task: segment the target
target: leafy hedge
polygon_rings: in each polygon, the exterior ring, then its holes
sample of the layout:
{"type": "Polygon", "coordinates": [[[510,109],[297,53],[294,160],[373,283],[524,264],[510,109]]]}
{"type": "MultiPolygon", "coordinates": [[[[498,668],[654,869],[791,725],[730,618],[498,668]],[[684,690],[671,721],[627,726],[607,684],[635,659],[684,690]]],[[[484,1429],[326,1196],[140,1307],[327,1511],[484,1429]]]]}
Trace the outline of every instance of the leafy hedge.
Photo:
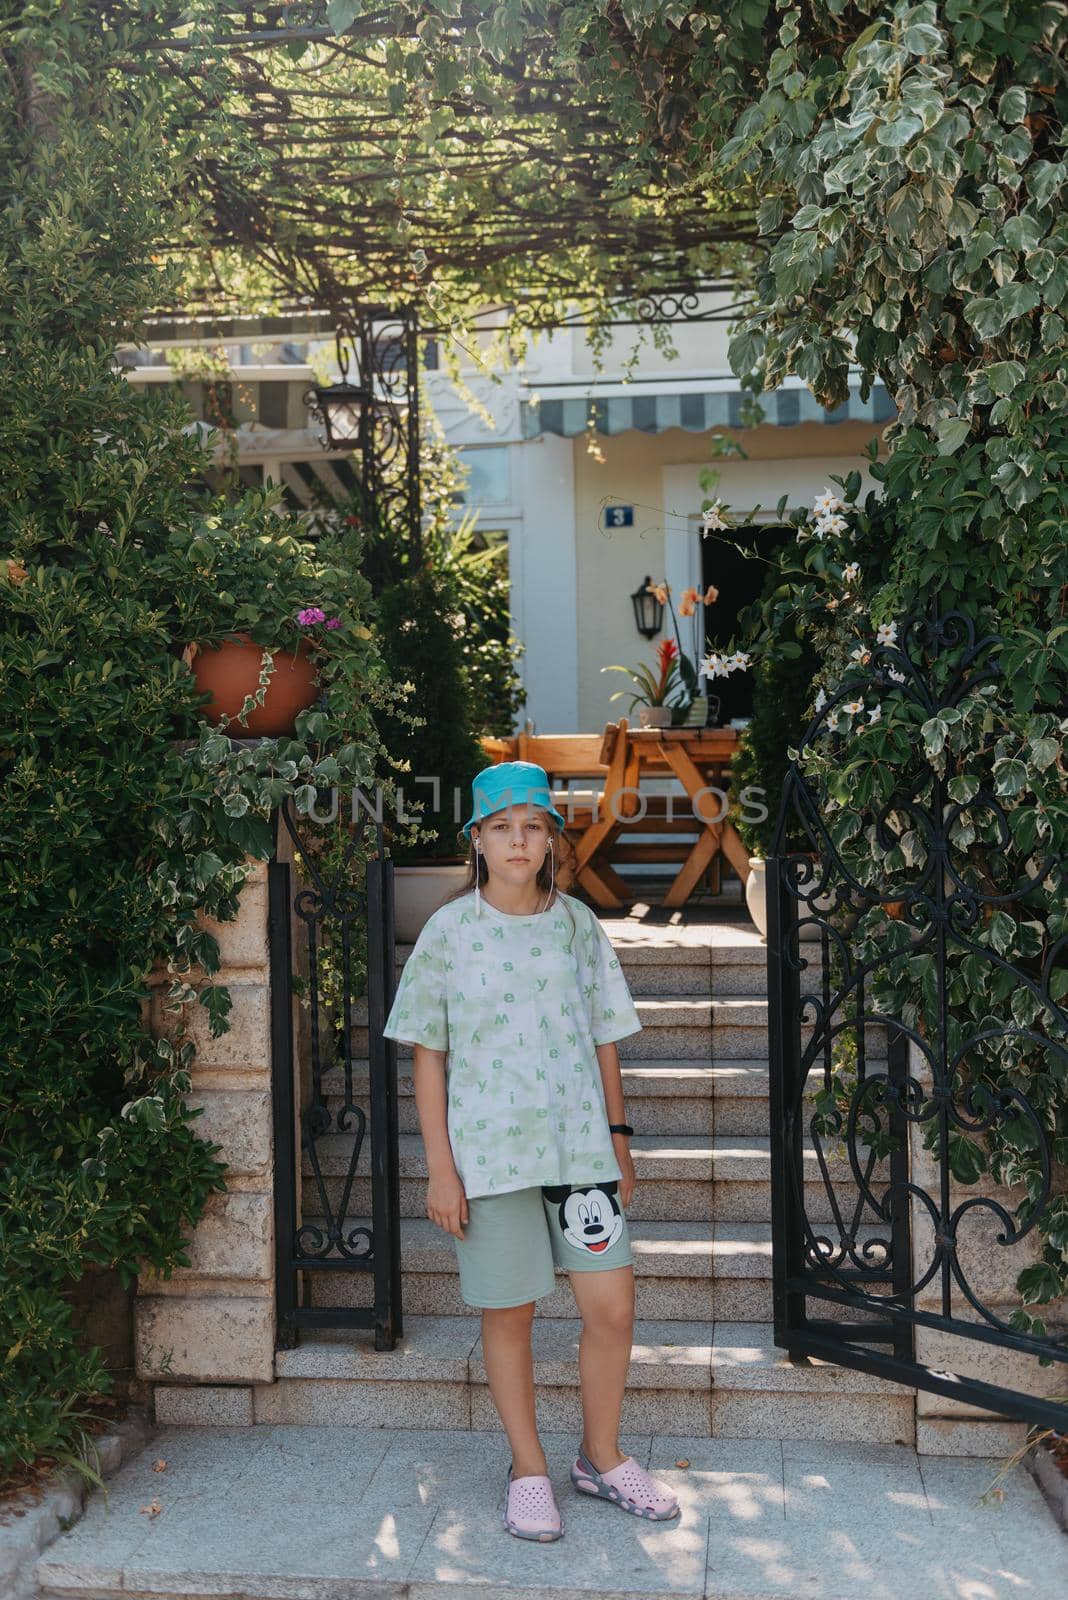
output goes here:
{"type": "MultiPolygon", "coordinates": [[[[49,16],[7,4],[0,15],[10,70],[0,78],[0,117],[10,161],[0,172],[0,341],[5,404],[0,420],[0,707],[0,775],[6,800],[0,814],[0,1147],[0,1479],[15,1480],[41,1455],[80,1462],[80,1424],[112,1383],[95,1350],[80,1352],[62,1291],[91,1262],[112,1266],[127,1285],[145,1261],[168,1274],[224,1171],[183,1102],[193,1056],[176,1009],[169,1035],[154,1042],[142,1024],[148,974],[156,961],[171,968],[173,1006],[188,997],[187,977],[219,970],[216,941],[195,927],[200,912],[225,920],[234,914],[247,858],[270,854],[269,810],[287,793],[304,803],[320,783],[371,780],[380,752],[373,715],[395,702],[363,614],[368,585],[319,559],[262,495],[226,508],[189,487],[208,463],[180,402],[157,388],[139,392],[115,368],[113,350],[165,288],[150,255],[162,213],[180,209],[181,160],[163,148],[150,81],[129,82],[120,96],[107,78],[107,43],[73,6],[49,16]],[[245,604],[244,625],[278,634],[281,596],[327,607],[342,620],[322,661],[320,704],[300,717],[298,737],[241,748],[204,722],[184,646],[223,638],[245,604]],[[240,598],[225,587],[237,569],[243,578],[240,598]]],[[[225,1030],[229,996],[210,985],[202,995],[215,1033],[225,1030]]]]}
{"type": "MultiPolygon", "coordinates": [[[[1064,1023],[1026,981],[1045,971],[1054,1009],[1066,1001],[1064,860],[1068,857],[1068,773],[1064,757],[1068,692],[1068,338],[1068,216],[1064,208],[1067,21],[1063,5],[1022,0],[804,0],[730,0],[721,5],[579,0],[560,33],[559,59],[600,91],[628,140],[629,161],[677,184],[718,188],[725,205],[752,205],[763,244],[747,271],[750,299],[729,347],[732,367],[754,396],[797,374],[827,407],[845,400],[851,363],[860,365],[862,398],[877,378],[889,389],[898,417],[884,432],[889,458],[870,467],[884,492],[859,503],[859,480],[841,485],[845,515],[819,528],[798,511],[799,539],[781,552],[782,590],[746,618],[731,646],[771,660],[795,650],[803,632],[822,657],[809,712],[834,703],[837,729],[804,751],[805,772],[830,795],[830,823],[864,882],[907,872],[915,834],[899,799],[921,788],[930,762],[952,777],[956,811],[949,822],[970,883],[989,893],[1015,873],[1037,877],[1034,889],[984,920],[973,936],[988,959],[950,948],[950,1041],[973,1028],[1030,1026],[1043,1038],[1061,1040],[1064,1023]],[[994,677],[946,716],[923,713],[900,684],[877,685],[870,665],[881,627],[898,626],[933,595],[995,641],[983,656],[994,677]]],[[[962,1067],[957,1092],[997,1078],[1032,1099],[1057,1162],[1068,1156],[1068,1075],[1057,1052],[1039,1043],[962,1067]]],[[[1024,1219],[1042,1178],[1037,1138],[1024,1119],[999,1118],[989,1135],[960,1133],[952,1157],[962,1182],[988,1169],[1021,1187],[1024,1219]]],[[[1042,1221],[1042,1262],[1021,1277],[1017,1327],[1041,1329],[1041,1307],[1068,1293],[1068,1205],[1062,1165],[1042,1221]]],[[[933,1026],[931,968],[903,960],[879,1004],[933,1026]]],[[[936,696],[948,691],[961,652],[948,649],[933,671],[936,696]]]]}

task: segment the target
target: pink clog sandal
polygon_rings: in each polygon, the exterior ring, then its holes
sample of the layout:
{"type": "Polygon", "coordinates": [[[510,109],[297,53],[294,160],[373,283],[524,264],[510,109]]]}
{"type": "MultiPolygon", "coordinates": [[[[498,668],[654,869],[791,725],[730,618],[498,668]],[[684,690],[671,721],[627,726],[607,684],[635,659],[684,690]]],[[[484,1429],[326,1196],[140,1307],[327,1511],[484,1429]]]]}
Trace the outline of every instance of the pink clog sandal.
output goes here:
{"type": "Polygon", "coordinates": [[[632,1514],[651,1520],[670,1520],[679,1514],[680,1509],[676,1496],[656,1482],[630,1455],[614,1468],[602,1473],[598,1471],[581,1450],[570,1470],[571,1481],[578,1492],[610,1500],[632,1514]]]}
{"type": "Polygon", "coordinates": [[[542,1542],[552,1541],[561,1538],[563,1531],[560,1513],[556,1503],[549,1477],[544,1475],[525,1475],[514,1479],[511,1464],[507,1476],[506,1501],[503,1520],[504,1527],[516,1537],[542,1542]]]}

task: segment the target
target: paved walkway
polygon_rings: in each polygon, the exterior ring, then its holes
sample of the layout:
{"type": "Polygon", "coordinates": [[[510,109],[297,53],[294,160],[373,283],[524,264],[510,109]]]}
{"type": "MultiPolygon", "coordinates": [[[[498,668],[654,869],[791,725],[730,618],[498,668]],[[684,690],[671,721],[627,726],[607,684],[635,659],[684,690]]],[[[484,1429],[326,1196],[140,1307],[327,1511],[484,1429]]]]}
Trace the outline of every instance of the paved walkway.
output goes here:
{"type": "Polygon", "coordinates": [[[483,1600],[578,1600],[622,1596],[630,1600],[779,1600],[1063,1600],[1068,1590],[1068,1547],[1031,1478],[1018,1468],[999,1502],[981,1503],[999,1463],[917,1455],[903,1446],[623,1436],[623,1447],[677,1490],[682,1520],[657,1526],[630,1517],[610,1504],[579,1499],[566,1477],[573,1435],[542,1433],[566,1532],[562,1540],[544,1546],[511,1538],[499,1522],[509,1455],[503,1434],[262,1425],[248,1428],[165,1427],[109,1480],[110,1510],[99,1491],[88,1500],[84,1518],[43,1553],[36,1570],[44,1593],[86,1596],[238,1596],[261,1600],[428,1600],[468,1593],[483,1600]]]}

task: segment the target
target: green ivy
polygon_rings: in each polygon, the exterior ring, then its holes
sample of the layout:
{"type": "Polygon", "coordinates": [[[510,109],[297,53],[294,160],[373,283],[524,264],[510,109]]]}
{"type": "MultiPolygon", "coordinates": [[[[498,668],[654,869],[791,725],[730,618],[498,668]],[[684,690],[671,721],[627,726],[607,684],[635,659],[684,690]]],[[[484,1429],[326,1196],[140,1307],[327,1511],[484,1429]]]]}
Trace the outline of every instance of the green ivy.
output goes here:
{"type": "Polygon", "coordinates": [[[85,8],[1,6],[0,25],[9,70],[0,79],[0,119],[9,156],[0,174],[0,350],[6,406],[0,419],[0,705],[0,767],[5,801],[0,819],[0,1148],[0,1479],[16,1479],[42,1454],[69,1461],[90,1477],[82,1425],[113,1383],[95,1348],[81,1353],[62,1292],[93,1262],[114,1269],[127,1287],[146,1264],[169,1277],[211,1193],[225,1188],[225,1168],[186,1101],[196,1057],[186,1026],[196,984],[213,1035],[227,1030],[230,995],[216,983],[220,950],[199,919],[234,917],[249,858],[271,854],[270,809],[287,795],[301,808],[333,776],[368,780],[382,755],[373,719],[396,700],[362,613],[368,590],[358,575],[323,562],[264,496],[224,507],[195,487],[210,461],[180,400],[157,389],[136,390],[115,365],[114,351],[168,286],[151,258],[161,214],[182,214],[183,152],[165,149],[152,81],[135,79],[116,97],[106,71],[116,42],[87,22],[85,8]],[[319,632],[321,696],[291,737],[244,746],[209,725],[183,652],[245,628],[263,641],[292,648],[300,633],[295,606],[321,606],[343,625],[319,632]],[[147,1029],[152,968],[164,972],[160,1037],[147,1029]]]}

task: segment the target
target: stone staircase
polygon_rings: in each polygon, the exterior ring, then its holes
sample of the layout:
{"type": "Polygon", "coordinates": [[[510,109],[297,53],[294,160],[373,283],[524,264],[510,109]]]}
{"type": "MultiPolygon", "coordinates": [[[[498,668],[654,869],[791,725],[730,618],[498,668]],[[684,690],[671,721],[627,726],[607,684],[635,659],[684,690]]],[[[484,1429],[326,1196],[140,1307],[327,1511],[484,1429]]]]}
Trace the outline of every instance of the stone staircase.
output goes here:
{"type": "MultiPolygon", "coordinates": [[[[771,1342],[771,1181],[768,1106],[766,946],[748,923],[653,925],[623,918],[603,921],[622,963],[644,1027],[618,1046],[638,1185],[628,1213],[635,1257],[636,1327],[622,1427],[635,1432],[735,1438],[914,1441],[913,1391],[820,1362],[793,1362],[771,1342]]],[[[277,1352],[277,1383],[255,1389],[256,1422],[479,1429],[500,1427],[481,1360],[480,1317],[460,1299],[453,1241],[425,1217],[425,1161],[413,1094],[408,1046],[398,1046],[404,1337],[393,1352],[376,1352],[365,1330],[302,1330],[299,1348],[277,1352]]],[[[577,1361],[580,1326],[566,1273],[558,1271],[556,1289],[537,1303],[533,1336],[539,1425],[573,1430],[581,1425],[577,1361]]],[[[370,1283],[365,1274],[312,1274],[312,1303],[369,1303],[370,1283]]],[[[317,1146],[332,1207],[338,1203],[351,1147],[347,1136],[331,1136],[317,1146]]],[[[358,1177],[347,1212],[354,1227],[370,1219],[369,1179],[358,1177]]],[[[829,1218],[830,1204],[812,1151],[809,1215],[829,1218]]],[[[847,1165],[831,1161],[830,1176],[844,1205],[856,1196],[847,1165]]],[[[309,1163],[305,1165],[304,1221],[315,1222],[320,1207],[309,1163]]],[[[332,1109],[342,1088],[339,1071],[325,1080],[332,1109]]],[[[366,1054],[366,1013],[357,1016],[356,1047],[366,1054]]],[[[366,1099],[367,1064],[357,1066],[356,1097],[366,1099]]],[[[818,968],[810,964],[805,983],[818,984],[818,968]]]]}

